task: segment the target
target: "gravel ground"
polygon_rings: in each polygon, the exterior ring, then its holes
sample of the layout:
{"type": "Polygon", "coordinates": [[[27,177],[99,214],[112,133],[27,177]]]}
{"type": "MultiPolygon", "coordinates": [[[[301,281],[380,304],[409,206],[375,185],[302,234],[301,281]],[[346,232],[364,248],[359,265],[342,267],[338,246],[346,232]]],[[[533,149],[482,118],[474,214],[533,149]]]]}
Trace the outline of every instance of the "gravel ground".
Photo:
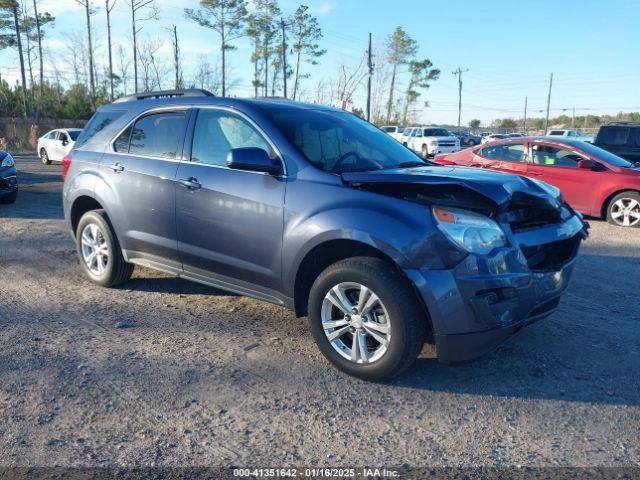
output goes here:
{"type": "Polygon", "coordinates": [[[306,321],[281,308],[137,268],[130,283],[112,291],[91,285],[81,274],[73,244],[63,225],[58,165],[44,166],[32,158],[18,161],[21,190],[16,205],[0,205],[0,466],[207,466],[228,465],[264,467],[301,466],[513,466],[640,466],[640,301],[640,230],[624,230],[593,219],[590,239],[583,247],[572,284],[556,314],[525,329],[494,352],[473,363],[453,368],[436,363],[432,347],[426,347],[416,365],[404,376],[386,384],[368,383],[344,376],[329,366],[314,346],[306,321]]]}

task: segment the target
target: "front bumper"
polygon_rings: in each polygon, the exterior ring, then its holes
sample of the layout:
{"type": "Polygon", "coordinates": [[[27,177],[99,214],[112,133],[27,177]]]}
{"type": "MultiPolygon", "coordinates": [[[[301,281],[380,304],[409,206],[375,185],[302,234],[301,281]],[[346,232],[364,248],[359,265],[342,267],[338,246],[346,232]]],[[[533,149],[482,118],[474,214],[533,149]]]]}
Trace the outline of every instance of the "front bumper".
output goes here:
{"type": "MultiPolygon", "coordinates": [[[[586,236],[586,226],[580,219],[580,225],[585,225],[578,231],[569,229],[559,230],[557,225],[543,232],[541,241],[547,245],[563,245],[565,257],[561,264],[549,269],[547,265],[539,270],[529,268],[532,259],[527,259],[519,245],[497,249],[487,256],[469,255],[459,264],[448,270],[410,269],[405,271],[421,297],[430,317],[439,361],[446,363],[459,363],[472,360],[490,351],[511,335],[530,323],[550,315],[558,305],[562,294],[569,284],[573,271],[580,243],[586,236]],[[568,251],[566,241],[571,245],[568,251]]],[[[523,241],[531,238],[531,233],[527,233],[523,241]]]]}
{"type": "Polygon", "coordinates": [[[461,147],[458,145],[450,146],[440,145],[434,146],[428,145],[428,152],[431,156],[439,154],[448,153],[454,153],[460,151],[461,147]]]}

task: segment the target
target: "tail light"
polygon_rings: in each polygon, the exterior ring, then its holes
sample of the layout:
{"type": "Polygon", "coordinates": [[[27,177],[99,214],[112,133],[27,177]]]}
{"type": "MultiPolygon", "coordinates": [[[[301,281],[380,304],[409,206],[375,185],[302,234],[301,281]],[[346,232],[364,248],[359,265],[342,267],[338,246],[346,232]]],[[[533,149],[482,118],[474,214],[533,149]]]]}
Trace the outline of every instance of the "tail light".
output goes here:
{"type": "Polygon", "coordinates": [[[68,172],[71,165],[71,159],[72,161],[71,153],[68,153],[67,155],[63,157],[62,162],[62,166],[63,168],[61,176],[63,181],[65,181],[68,172]]]}

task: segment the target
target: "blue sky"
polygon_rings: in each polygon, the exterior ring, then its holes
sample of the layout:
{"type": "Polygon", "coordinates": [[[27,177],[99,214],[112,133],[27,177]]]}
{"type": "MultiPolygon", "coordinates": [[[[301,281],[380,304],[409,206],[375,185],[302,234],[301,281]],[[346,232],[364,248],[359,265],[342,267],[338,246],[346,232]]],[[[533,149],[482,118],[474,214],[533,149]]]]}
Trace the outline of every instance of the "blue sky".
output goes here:
{"type": "MultiPolygon", "coordinates": [[[[368,32],[373,32],[375,46],[380,47],[391,31],[399,24],[420,44],[419,58],[429,58],[443,73],[422,96],[431,106],[418,113],[418,119],[426,123],[455,123],[457,119],[457,79],[452,73],[458,66],[469,69],[464,75],[462,123],[476,117],[486,122],[496,118],[521,117],[525,95],[528,99],[530,116],[543,116],[550,72],[554,73],[551,115],[557,115],[574,107],[578,115],[640,110],[640,0],[532,0],[528,1],[486,0],[481,2],[469,0],[448,1],[412,0],[397,2],[386,0],[303,0],[317,17],[325,35],[322,45],[328,51],[318,67],[309,67],[312,78],[305,81],[305,89],[312,91],[320,80],[330,83],[336,78],[341,65],[357,64],[365,51],[368,32]]],[[[185,7],[197,7],[197,0],[156,0],[160,10],[160,20],[146,23],[140,36],[160,39],[163,44],[161,51],[168,59],[172,47],[165,27],[175,23],[178,27],[185,66],[185,77],[189,77],[200,55],[205,53],[212,64],[218,60],[217,38],[214,33],[200,28],[185,19],[182,12],[185,7]]],[[[62,56],[66,36],[84,31],[84,16],[74,0],[42,0],[41,10],[47,10],[56,16],[56,26],[49,34],[48,61],[62,56]]],[[[248,61],[250,46],[245,38],[237,41],[238,50],[230,54],[233,81],[238,85],[230,93],[240,96],[251,95],[251,67],[248,61]]],[[[119,0],[113,15],[115,41],[130,49],[130,23],[125,0],[119,0]]],[[[0,51],[0,70],[4,78],[17,79],[17,55],[10,50],[0,51]]],[[[106,37],[104,12],[101,8],[93,20],[96,38],[106,37]]],[[[280,4],[284,14],[292,13],[300,1],[281,0],[280,4]]],[[[364,106],[364,83],[353,96],[356,106],[364,106]]],[[[97,52],[99,62],[107,61],[104,52],[105,40],[97,52]]],[[[103,0],[94,0],[99,8],[103,0]]]]}

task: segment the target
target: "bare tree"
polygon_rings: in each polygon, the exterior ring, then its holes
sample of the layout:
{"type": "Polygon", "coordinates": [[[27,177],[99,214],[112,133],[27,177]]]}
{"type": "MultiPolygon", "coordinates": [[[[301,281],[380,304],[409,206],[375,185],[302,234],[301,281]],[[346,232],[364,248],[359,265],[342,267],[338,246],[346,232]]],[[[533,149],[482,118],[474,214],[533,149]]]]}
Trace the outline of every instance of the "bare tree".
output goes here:
{"type": "Polygon", "coordinates": [[[76,31],[71,31],[65,37],[65,45],[63,57],[65,63],[70,66],[73,72],[73,82],[75,85],[84,84],[88,76],[87,65],[87,55],[86,43],[81,33],[76,31]]]}
{"type": "Polygon", "coordinates": [[[123,94],[126,95],[129,76],[129,70],[131,61],[125,52],[121,45],[118,45],[117,51],[118,63],[120,74],[121,82],[123,90],[123,94]]]}
{"type": "Polygon", "coordinates": [[[355,68],[350,69],[343,65],[340,68],[340,74],[337,85],[336,95],[340,108],[347,109],[348,105],[352,103],[352,97],[358,87],[366,75],[364,56],[355,68]]]}
{"type": "Polygon", "coordinates": [[[113,68],[112,51],[111,28],[111,21],[110,16],[112,11],[116,4],[117,0],[105,0],[105,7],[107,26],[108,59],[109,71],[110,93],[110,99],[113,100],[114,96],[114,77],[113,68]]]}
{"type": "Polygon", "coordinates": [[[33,4],[34,14],[36,25],[36,30],[38,50],[39,62],[39,86],[40,101],[41,103],[44,95],[44,73],[43,60],[42,37],[42,32],[40,18],[38,12],[37,4],[37,0],[33,0],[33,4]]]}
{"type": "Polygon", "coordinates": [[[127,0],[130,7],[132,23],[132,36],[134,75],[134,92],[138,93],[138,55],[137,36],[142,29],[139,23],[158,18],[158,9],[153,0],[127,0]]]}
{"type": "Polygon", "coordinates": [[[91,7],[91,0],[76,0],[74,1],[85,9],[86,23],[88,47],[88,59],[89,63],[88,67],[89,71],[89,84],[92,103],[95,103],[96,95],[96,88],[94,64],[93,51],[91,24],[91,16],[95,14],[95,10],[91,7]]]}
{"type": "Polygon", "coordinates": [[[200,54],[198,65],[193,79],[190,83],[191,87],[206,89],[210,91],[215,95],[217,95],[221,87],[219,79],[220,79],[219,70],[216,65],[212,68],[207,59],[206,55],[200,54]]]}
{"type": "Polygon", "coordinates": [[[222,97],[226,96],[226,52],[237,48],[230,42],[241,37],[245,34],[244,27],[247,20],[246,0],[200,0],[200,9],[196,10],[188,8],[184,10],[186,17],[192,20],[202,27],[208,28],[218,33],[220,39],[222,97]]]}

